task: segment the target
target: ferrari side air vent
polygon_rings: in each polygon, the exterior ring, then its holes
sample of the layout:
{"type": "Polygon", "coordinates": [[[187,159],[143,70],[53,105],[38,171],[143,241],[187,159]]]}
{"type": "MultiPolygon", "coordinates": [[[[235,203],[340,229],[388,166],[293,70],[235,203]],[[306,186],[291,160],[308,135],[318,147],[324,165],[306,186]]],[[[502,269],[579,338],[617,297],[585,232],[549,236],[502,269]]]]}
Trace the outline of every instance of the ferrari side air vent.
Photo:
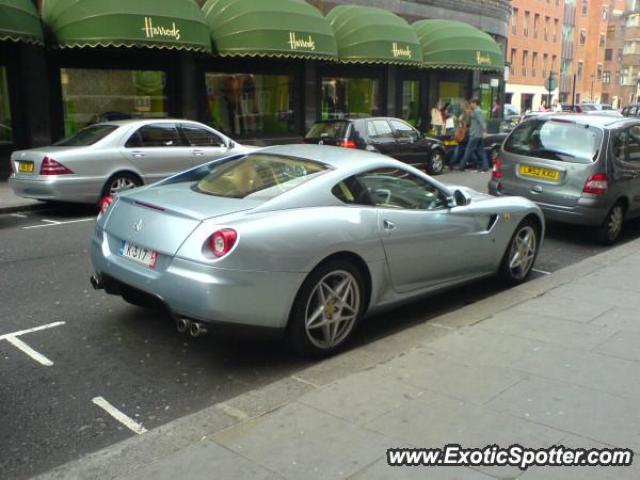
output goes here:
{"type": "Polygon", "coordinates": [[[498,219],[498,215],[496,214],[494,214],[490,216],[487,227],[487,231],[489,231],[493,228],[496,223],[498,219]]]}

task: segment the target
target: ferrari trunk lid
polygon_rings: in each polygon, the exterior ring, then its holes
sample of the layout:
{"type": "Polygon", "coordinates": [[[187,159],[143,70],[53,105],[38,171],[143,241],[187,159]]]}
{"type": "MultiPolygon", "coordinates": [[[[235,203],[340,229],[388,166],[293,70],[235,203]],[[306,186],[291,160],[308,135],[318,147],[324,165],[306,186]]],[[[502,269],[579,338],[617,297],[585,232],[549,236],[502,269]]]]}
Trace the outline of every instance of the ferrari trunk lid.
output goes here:
{"type": "Polygon", "coordinates": [[[175,185],[144,189],[122,195],[115,204],[105,226],[108,234],[112,236],[114,241],[124,241],[165,254],[174,255],[185,240],[203,220],[251,209],[262,202],[216,197],[193,192],[188,184],[177,184],[175,185]]]}

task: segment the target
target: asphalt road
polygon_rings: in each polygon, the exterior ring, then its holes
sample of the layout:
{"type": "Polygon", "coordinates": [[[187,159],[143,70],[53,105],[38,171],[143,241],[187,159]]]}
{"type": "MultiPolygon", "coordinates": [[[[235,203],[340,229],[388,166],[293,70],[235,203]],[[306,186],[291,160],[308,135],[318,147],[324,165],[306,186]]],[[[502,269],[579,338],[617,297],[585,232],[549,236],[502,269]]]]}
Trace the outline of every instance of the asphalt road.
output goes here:
{"type": "MultiPolygon", "coordinates": [[[[163,314],[131,306],[119,299],[91,289],[88,282],[91,269],[87,251],[95,212],[84,209],[58,209],[0,216],[0,448],[0,475],[3,479],[26,478],[135,434],[91,401],[97,397],[102,397],[142,427],[149,429],[301,370],[310,364],[291,355],[277,343],[238,341],[212,336],[193,339],[178,334],[172,321],[163,314]],[[50,328],[23,334],[12,344],[6,334],[42,326],[50,328]]],[[[504,287],[493,281],[483,281],[371,318],[358,330],[353,349],[416,322],[421,322],[496,293],[504,287]]],[[[536,277],[556,270],[604,250],[589,239],[589,230],[551,225],[536,267],[536,277]]],[[[455,183],[484,182],[479,173],[474,176],[443,179],[455,183]]],[[[625,239],[640,237],[640,224],[627,227],[625,239]]]]}

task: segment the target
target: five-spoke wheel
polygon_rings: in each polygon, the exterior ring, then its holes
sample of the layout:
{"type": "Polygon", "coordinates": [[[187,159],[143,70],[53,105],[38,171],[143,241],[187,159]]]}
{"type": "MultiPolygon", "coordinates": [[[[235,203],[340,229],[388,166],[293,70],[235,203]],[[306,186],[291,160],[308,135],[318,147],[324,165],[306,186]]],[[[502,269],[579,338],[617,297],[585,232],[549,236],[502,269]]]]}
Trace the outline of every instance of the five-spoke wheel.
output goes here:
{"type": "Polygon", "coordinates": [[[501,264],[499,274],[508,284],[517,284],[523,282],[531,272],[538,252],[539,244],[539,232],[536,224],[531,219],[525,219],[517,228],[506,251],[501,264]]]}

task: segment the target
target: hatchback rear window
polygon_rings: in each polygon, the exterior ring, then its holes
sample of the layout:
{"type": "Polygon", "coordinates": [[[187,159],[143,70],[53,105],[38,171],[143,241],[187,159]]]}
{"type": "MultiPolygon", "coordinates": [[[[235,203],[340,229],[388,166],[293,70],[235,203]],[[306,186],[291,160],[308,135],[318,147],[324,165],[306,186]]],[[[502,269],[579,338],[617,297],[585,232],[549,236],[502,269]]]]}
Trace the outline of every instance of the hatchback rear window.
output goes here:
{"type": "Polygon", "coordinates": [[[94,125],[85,128],[70,136],[61,140],[53,145],[58,146],[67,146],[71,147],[76,146],[87,146],[92,145],[101,140],[120,127],[113,125],[94,125]]]}
{"type": "Polygon", "coordinates": [[[530,157],[577,163],[589,163],[594,161],[600,149],[603,136],[602,131],[597,128],[554,119],[541,119],[532,119],[520,125],[514,130],[505,143],[504,150],[507,152],[530,157]]]}
{"type": "Polygon", "coordinates": [[[314,124],[306,135],[306,138],[345,138],[349,122],[343,121],[338,121],[334,122],[319,122],[314,124]]]}
{"type": "Polygon", "coordinates": [[[255,154],[224,162],[214,167],[208,175],[200,180],[195,187],[196,191],[216,196],[231,198],[249,198],[267,200],[276,197],[329,170],[329,166],[309,160],[273,155],[255,154]]]}

